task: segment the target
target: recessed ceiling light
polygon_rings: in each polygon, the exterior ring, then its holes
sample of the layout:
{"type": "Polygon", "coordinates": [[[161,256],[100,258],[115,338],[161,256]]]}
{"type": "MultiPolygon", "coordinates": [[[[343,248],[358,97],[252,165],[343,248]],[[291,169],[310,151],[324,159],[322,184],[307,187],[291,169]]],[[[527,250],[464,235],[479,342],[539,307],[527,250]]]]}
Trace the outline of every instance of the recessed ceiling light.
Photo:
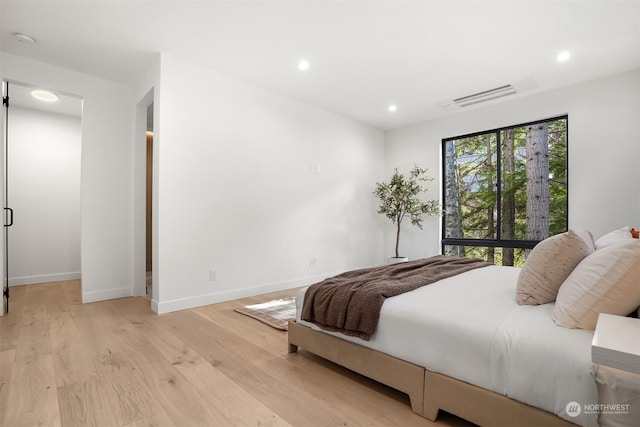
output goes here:
{"type": "Polygon", "coordinates": [[[388,110],[389,112],[393,112],[397,111],[397,106],[393,104],[391,104],[390,106],[389,104],[388,110]]]}
{"type": "Polygon", "coordinates": [[[304,60],[300,60],[298,63],[298,69],[302,71],[304,71],[308,70],[310,65],[308,61],[304,60]]]}
{"type": "Polygon", "coordinates": [[[14,37],[18,42],[26,44],[30,44],[35,43],[35,39],[32,37],[28,35],[21,33],[16,33],[15,32],[14,37]]]}
{"type": "Polygon", "coordinates": [[[571,57],[570,52],[566,51],[565,51],[558,53],[557,60],[558,62],[562,62],[566,61],[571,57]]]}
{"type": "Polygon", "coordinates": [[[37,90],[33,90],[31,93],[32,96],[42,101],[49,102],[54,102],[58,100],[58,95],[52,92],[44,90],[38,89],[37,90]]]}

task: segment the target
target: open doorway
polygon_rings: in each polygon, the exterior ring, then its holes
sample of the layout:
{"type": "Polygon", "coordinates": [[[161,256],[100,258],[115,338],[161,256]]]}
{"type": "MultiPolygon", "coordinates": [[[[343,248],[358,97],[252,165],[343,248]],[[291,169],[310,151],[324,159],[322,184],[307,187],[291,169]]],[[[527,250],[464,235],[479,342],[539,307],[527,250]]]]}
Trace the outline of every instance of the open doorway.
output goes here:
{"type": "Polygon", "coordinates": [[[158,167],[158,146],[159,142],[157,125],[156,121],[158,112],[154,97],[154,90],[152,87],[139,101],[136,110],[136,136],[134,148],[134,224],[135,228],[134,249],[134,295],[149,298],[152,311],[157,311],[157,305],[159,289],[157,251],[157,231],[158,167]]]}
{"type": "Polygon", "coordinates": [[[80,185],[82,98],[27,84],[9,81],[5,83],[8,89],[9,105],[7,112],[5,146],[5,206],[12,209],[12,225],[5,230],[7,235],[6,258],[7,279],[9,287],[80,279],[80,185]]]}

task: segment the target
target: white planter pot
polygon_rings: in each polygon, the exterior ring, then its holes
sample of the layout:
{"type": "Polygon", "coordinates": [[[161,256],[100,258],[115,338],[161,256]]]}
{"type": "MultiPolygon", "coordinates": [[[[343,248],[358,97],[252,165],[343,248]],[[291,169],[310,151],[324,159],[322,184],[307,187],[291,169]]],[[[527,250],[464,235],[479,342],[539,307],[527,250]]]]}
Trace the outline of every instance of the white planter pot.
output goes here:
{"type": "Polygon", "coordinates": [[[390,265],[399,263],[408,262],[408,257],[390,257],[387,262],[387,265],[390,265]]]}

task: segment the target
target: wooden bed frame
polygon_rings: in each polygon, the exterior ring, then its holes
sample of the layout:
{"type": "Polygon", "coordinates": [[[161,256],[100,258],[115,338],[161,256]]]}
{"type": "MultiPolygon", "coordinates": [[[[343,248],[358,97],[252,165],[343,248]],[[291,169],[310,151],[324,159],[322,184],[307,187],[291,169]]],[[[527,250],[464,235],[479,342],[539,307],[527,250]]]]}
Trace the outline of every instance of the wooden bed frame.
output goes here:
{"type": "Polygon", "coordinates": [[[403,392],[409,395],[412,411],[432,421],[436,421],[440,409],[482,426],[497,426],[512,425],[515,421],[520,426],[574,426],[576,425],[548,412],[508,398],[496,393],[444,375],[432,372],[416,365],[322,332],[318,331],[290,320],[288,336],[289,353],[296,352],[299,347],[323,358],[403,392]]]}

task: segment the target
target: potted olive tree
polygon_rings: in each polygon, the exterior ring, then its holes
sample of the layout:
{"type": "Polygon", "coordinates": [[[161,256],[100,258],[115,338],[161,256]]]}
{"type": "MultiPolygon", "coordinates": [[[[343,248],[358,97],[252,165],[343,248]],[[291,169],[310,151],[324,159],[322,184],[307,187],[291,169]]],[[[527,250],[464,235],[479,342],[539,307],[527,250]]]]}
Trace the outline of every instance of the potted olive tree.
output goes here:
{"type": "Polygon", "coordinates": [[[415,165],[406,178],[396,167],[395,172],[389,182],[377,183],[373,193],[379,200],[378,214],[383,214],[393,222],[396,226],[395,257],[390,258],[389,263],[403,262],[409,259],[399,256],[399,243],[402,221],[407,217],[412,224],[422,229],[423,215],[435,215],[440,213],[439,201],[435,200],[422,201],[421,196],[428,190],[424,183],[434,180],[427,175],[428,170],[415,165]]]}

